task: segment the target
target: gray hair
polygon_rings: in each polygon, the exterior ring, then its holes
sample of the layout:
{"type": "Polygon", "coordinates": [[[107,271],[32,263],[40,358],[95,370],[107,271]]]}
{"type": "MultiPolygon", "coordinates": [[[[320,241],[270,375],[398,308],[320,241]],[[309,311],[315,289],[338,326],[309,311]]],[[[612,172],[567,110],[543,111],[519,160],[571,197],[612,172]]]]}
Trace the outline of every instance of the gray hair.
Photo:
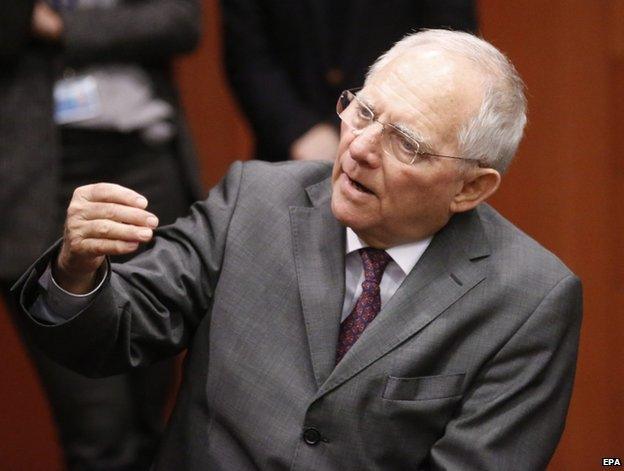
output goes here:
{"type": "Polygon", "coordinates": [[[484,78],[484,97],[478,112],[459,129],[457,139],[462,157],[478,160],[487,166],[495,169],[502,173],[506,171],[518,148],[527,121],[526,114],[527,107],[523,82],[513,65],[506,56],[488,42],[468,33],[444,30],[426,30],[406,36],[380,57],[369,69],[367,79],[373,74],[404,53],[423,46],[432,46],[442,51],[468,59],[478,67],[484,78]]]}

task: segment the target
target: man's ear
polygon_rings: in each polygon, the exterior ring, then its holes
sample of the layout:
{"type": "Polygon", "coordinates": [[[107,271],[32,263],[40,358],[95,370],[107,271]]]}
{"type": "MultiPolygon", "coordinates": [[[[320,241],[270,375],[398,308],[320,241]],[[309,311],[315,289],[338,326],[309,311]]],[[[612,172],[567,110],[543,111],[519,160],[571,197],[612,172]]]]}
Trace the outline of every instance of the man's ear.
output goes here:
{"type": "Polygon", "coordinates": [[[478,168],[468,171],[465,176],[463,185],[459,192],[454,196],[450,206],[451,212],[456,213],[467,211],[474,208],[483,201],[490,197],[498,189],[501,179],[501,175],[497,170],[490,168],[478,168]]]}

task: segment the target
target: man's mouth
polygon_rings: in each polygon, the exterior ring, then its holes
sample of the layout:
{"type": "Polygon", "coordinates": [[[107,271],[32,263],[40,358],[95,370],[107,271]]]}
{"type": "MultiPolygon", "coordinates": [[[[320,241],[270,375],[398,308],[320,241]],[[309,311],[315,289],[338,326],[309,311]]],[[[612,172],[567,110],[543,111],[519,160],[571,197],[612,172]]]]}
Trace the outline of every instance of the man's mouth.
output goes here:
{"type": "Polygon", "coordinates": [[[374,194],[371,190],[366,187],[358,182],[347,176],[351,184],[358,190],[362,192],[370,194],[374,194]]]}

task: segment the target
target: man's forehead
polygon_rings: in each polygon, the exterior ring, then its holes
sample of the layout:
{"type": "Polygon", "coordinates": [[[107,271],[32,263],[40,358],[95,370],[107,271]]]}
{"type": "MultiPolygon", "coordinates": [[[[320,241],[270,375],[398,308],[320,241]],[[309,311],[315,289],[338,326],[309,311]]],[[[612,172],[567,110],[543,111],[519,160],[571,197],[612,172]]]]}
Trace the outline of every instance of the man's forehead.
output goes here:
{"type": "Polygon", "coordinates": [[[423,48],[403,53],[369,76],[359,96],[378,113],[385,115],[384,119],[394,122],[402,122],[416,133],[421,134],[434,145],[454,141],[455,133],[468,117],[473,115],[480,105],[483,91],[480,75],[468,61],[455,55],[431,48],[423,48]]]}
{"type": "Polygon", "coordinates": [[[429,49],[423,48],[406,52],[396,57],[393,61],[389,62],[387,66],[398,75],[413,76],[415,72],[419,72],[423,78],[442,78],[450,75],[462,66],[457,58],[444,51],[437,49],[429,49]]]}
{"type": "Polygon", "coordinates": [[[480,81],[474,80],[478,74],[466,60],[449,53],[435,49],[417,49],[403,53],[372,74],[365,83],[365,94],[371,94],[377,91],[383,91],[392,94],[404,94],[407,99],[410,95],[435,100],[465,97],[474,93],[474,89],[478,89],[480,81]]]}

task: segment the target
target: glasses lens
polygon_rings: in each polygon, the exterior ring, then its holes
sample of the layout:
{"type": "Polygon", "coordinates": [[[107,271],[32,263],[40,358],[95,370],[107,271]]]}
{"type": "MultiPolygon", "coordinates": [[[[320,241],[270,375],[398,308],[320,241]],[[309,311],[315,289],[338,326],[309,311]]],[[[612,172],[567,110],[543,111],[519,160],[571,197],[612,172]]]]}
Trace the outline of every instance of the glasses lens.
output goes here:
{"type": "MultiPolygon", "coordinates": [[[[387,154],[406,164],[412,164],[418,156],[419,146],[418,142],[391,125],[381,125],[386,129],[381,134],[381,145],[385,152],[387,154]]],[[[355,95],[350,91],[343,91],[337,102],[336,109],[337,113],[341,120],[354,130],[360,131],[370,125],[375,119],[372,111],[357,99],[355,95]]]]}
{"type": "Polygon", "coordinates": [[[357,114],[356,110],[358,102],[357,101],[352,93],[348,91],[344,91],[341,95],[338,101],[337,106],[337,111],[340,118],[344,121],[351,126],[355,127],[355,117],[357,114]]]}
{"type": "Polygon", "coordinates": [[[390,154],[402,162],[410,164],[415,160],[418,154],[419,148],[418,142],[391,126],[387,126],[390,127],[382,138],[382,145],[387,153],[390,154]]]}
{"type": "Polygon", "coordinates": [[[348,93],[347,91],[343,91],[339,97],[336,106],[336,111],[339,116],[343,113],[343,112],[348,106],[349,102],[348,93]]]}
{"type": "Polygon", "coordinates": [[[357,99],[353,93],[347,91],[342,94],[338,104],[338,113],[340,118],[351,127],[357,130],[361,130],[365,128],[373,121],[374,117],[371,111],[357,99]]]}

